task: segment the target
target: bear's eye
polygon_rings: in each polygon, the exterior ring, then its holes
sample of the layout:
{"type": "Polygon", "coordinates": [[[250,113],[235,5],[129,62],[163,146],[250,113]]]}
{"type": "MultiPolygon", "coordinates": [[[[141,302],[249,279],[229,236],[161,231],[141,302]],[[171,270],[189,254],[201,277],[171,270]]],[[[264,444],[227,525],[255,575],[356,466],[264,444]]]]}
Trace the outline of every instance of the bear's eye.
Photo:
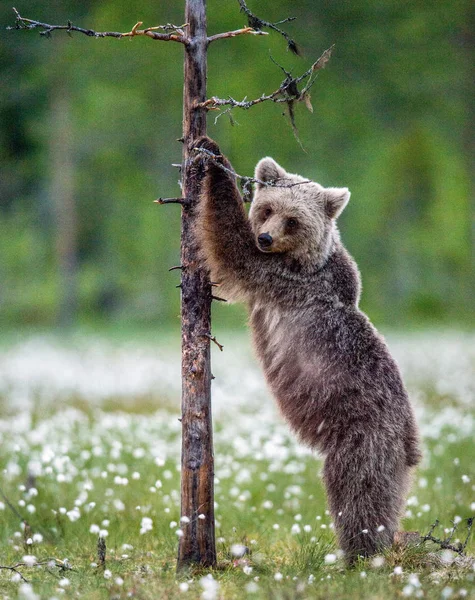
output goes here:
{"type": "Polygon", "coordinates": [[[268,218],[272,213],[272,209],[270,208],[266,208],[263,213],[265,218],[268,218]]]}
{"type": "Polygon", "coordinates": [[[294,228],[297,226],[297,220],[293,218],[289,218],[287,221],[287,225],[288,227],[293,229],[294,228]]]}

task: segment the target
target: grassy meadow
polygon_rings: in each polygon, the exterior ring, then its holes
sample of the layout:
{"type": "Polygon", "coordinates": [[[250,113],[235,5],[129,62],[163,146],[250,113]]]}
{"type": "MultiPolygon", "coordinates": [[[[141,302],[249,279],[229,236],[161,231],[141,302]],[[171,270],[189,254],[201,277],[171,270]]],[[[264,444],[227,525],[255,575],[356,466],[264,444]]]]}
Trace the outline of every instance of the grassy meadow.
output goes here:
{"type": "MultiPolygon", "coordinates": [[[[215,435],[217,540],[219,568],[212,571],[194,570],[176,577],[175,564],[178,537],[187,523],[180,521],[179,472],[181,426],[180,421],[179,339],[175,335],[152,341],[151,335],[135,341],[77,334],[66,338],[47,335],[12,337],[0,347],[0,463],[2,468],[0,507],[0,567],[19,565],[15,570],[0,568],[0,598],[31,600],[61,598],[213,599],[376,598],[475,598],[475,543],[470,539],[465,558],[431,544],[395,549],[346,571],[337,547],[320,477],[321,460],[297,443],[282,420],[266,387],[246,336],[224,331],[217,336],[225,348],[223,354],[213,347],[213,403],[215,435]],[[105,566],[98,565],[97,542],[102,535],[107,546],[105,566]]],[[[433,535],[447,538],[455,520],[457,526],[452,542],[465,541],[468,519],[475,514],[475,457],[474,447],[475,335],[453,331],[389,335],[388,341],[401,366],[416,409],[424,442],[424,461],[416,473],[402,528],[426,533],[437,518],[441,523],[433,535]]]]}

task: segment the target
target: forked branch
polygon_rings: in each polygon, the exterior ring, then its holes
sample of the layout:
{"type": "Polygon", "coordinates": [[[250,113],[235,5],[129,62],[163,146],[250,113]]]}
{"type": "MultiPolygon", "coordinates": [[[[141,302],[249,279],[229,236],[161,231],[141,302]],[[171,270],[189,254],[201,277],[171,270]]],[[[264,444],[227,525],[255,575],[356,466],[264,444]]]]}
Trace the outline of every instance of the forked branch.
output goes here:
{"type": "MultiPolygon", "coordinates": [[[[169,24],[141,29],[138,28],[144,23],[138,21],[129,32],[97,32],[91,29],[86,29],[73,25],[71,21],[68,21],[67,25],[53,25],[22,17],[16,8],[12,8],[16,16],[14,29],[39,29],[41,36],[50,37],[53,31],[58,30],[65,30],[70,34],[73,32],[81,33],[90,37],[100,38],[111,37],[119,39],[125,37],[146,36],[156,40],[165,41],[172,41],[182,43],[186,45],[188,42],[186,38],[184,30],[188,25],[187,23],[179,26],[169,24]],[[160,33],[161,30],[166,33],[160,33]]],[[[13,27],[9,27],[6,29],[13,29],[13,27]]]]}

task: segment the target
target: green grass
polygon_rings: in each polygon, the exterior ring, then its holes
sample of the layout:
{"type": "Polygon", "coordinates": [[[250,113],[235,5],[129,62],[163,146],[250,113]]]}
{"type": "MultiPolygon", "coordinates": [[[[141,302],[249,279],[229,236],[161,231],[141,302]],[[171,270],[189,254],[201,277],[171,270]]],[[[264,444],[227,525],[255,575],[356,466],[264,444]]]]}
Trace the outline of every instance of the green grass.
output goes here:
{"type": "MultiPolygon", "coordinates": [[[[179,428],[177,409],[168,396],[158,412],[158,396],[139,396],[138,404],[125,411],[126,402],[106,398],[100,405],[52,385],[39,402],[15,414],[6,408],[0,421],[0,465],[3,470],[0,488],[15,510],[10,509],[4,497],[0,518],[0,565],[9,566],[23,561],[23,556],[34,555],[38,561],[53,560],[52,565],[18,567],[31,589],[9,570],[0,570],[0,598],[131,598],[144,599],[189,598],[321,599],[458,598],[475,596],[474,560],[454,561],[432,544],[390,549],[377,565],[370,559],[348,571],[339,557],[319,473],[322,462],[297,445],[283,423],[243,389],[250,399],[237,408],[229,407],[231,418],[217,409],[215,436],[218,567],[214,570],[192,569],[177,576],[175,567],[179,524],[179,428]],[[97,534],[89,530],[95,525],[107,531],[106,571],[97,564],[97,534]],[[152,518],[153,529],[140,534],[142,518],[152,518]],[[236,543],[249,548],[243,558],[232,555],[236,543]],[[35,534],[41,534],[42,542],[26,543],[35,534]],[[28,521],[30,529],[22,530],[20,516],[28,521]],[[214,597],[210,588],[217,585],[214,597]]],[[[432,415],[437,416],[443,397],[434,393],[425,399],[425,458],[414,479],[402,528],[426,533],[437,517],[442,523],[435,533],[441,538],[455,516],[462,518],[453,539],[465,539],[466,519],[472,517],[475,479],[472,430],[450,422],[430,426],[432,415]]],[[[12,383],[1,392],[5,402],[18,391],[12,383]]],[[[471,407],[455,407],[465,419],[474,421],[471,407]]],[[[466,552],[473,556],[475,545],[472,538],[466,552]]]]}

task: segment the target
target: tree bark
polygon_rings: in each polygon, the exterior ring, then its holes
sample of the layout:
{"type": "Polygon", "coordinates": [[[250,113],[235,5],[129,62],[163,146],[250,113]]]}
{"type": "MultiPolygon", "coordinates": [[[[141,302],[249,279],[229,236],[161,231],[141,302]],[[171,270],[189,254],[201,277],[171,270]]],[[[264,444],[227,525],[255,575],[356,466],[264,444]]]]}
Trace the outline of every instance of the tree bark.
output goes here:
{"type": "Polygon", "coordinates": [[[203,172],[191,166],[191,145],[199,137],[206,134],[206,109],[195,107],[206,99],[206,60],[207,46],[206,23],[206,0],[186,0],[185,21],[189,25],[187,29],[188,42],[185,46],[183,132],[184,143],[182,173],[182,194],[186,201],[182,208],[181,251],[182,276],[181,281],[182,365],[182,450],[181,473],[181,529],[183,533],[179,541],[177,569],[181,569],[189,564],[216,565],[214,519],[214,463],[212,433],[211,402],[210,340],[207,336],[211,329],[211,288],[208,276],[198,263],[196,242],[193,227],[203,172]]]}

